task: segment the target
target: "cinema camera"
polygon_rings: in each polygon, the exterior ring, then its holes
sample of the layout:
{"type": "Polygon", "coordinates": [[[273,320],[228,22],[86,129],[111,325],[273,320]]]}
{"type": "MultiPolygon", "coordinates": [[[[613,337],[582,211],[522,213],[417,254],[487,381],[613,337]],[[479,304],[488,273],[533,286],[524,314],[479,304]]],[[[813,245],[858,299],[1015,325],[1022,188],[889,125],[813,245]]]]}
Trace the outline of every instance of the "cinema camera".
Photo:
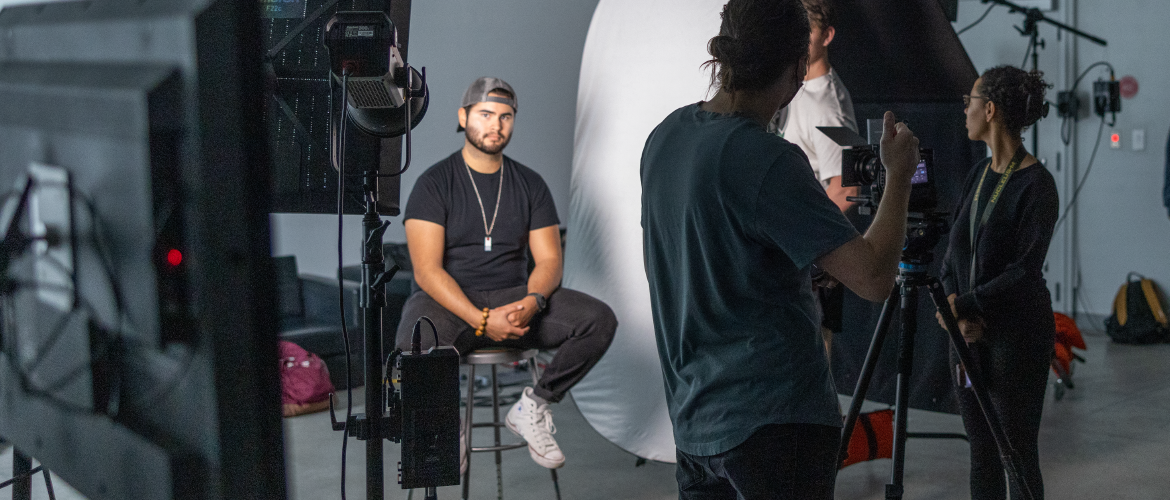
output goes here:
{"type": "MultiPolygon", "coordinates": [[[[906,246],[903,251],[903,259],[915,262],[930,261],[929,253],[948,231],[947,214],[937,211],[938,199],[933,161],[933,149],[919,148],[920,160],[911,179],[911,190],[908,209],[906,246]]],[[[879,145],[870,143],[847,127],[816,127],[839,145],[843,146],[841,183],[843,187],[869,186],[869,195],[848,197],[848,201],[859,202],[859,214],[870,215],[879,204],[887,183],[886,169],[881,162],[879,145]]]]}
{"type": "MultiPolygon", "coordinates": [[[[885,167],[881,164],[879,146],[873,143],[847,148],[842,153],[842,187],[870,186],[870,195],[851,198],[850,201],[861,201],[861,214],[866,215],[879,204],[887,182],[885,167]]],[[[927,213],[936,210],[938,197],[934,182],[933,153],[931,149],[920,149],[920,161],[911,180],[911,192],[908,211],[912,213],[927,213]]]]}

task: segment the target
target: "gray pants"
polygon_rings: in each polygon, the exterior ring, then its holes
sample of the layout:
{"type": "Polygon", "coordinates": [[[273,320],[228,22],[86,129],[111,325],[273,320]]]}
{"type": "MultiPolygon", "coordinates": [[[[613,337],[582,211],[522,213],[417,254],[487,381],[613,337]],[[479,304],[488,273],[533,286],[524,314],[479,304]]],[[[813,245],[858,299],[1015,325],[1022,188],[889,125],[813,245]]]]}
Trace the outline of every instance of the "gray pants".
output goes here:
{"type": "MultiPolygon", "coordinates": [[[[547,300],[547,308],[531,318],[529,332],[519,339],[496,342],[485,336],[476,336],[473,328],[441,305],[421,290],[412,294],[405,303],[396,336],[398,348],[409,350],[414,324],[423,315],[435,322],[439,344],[453,346],[462,354],[482,347],[498,347],[558,349],[533,391],[536,395],[550,402],[556,402],[594,366],[611,344],[617,325],[617,319],[610,307],[596,298],[570,289],[558,288],[547,300]]],[[[494,308],[520,300],[527,295],[527,285],[492,291],[462,290],[476,308],[494,308]]],[[[421,346],[424,351],[434,345],[434,337],[425,321],[421,326],[421,346]]]]}

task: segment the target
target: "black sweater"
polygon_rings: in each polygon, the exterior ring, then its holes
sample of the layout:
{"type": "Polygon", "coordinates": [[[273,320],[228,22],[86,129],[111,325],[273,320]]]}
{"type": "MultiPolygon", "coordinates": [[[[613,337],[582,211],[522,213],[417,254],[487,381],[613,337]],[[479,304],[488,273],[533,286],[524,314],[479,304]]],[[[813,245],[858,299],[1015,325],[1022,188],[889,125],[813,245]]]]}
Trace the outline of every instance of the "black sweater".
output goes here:
{"type": "MultiPolygon", "coordinates": [[[[949,236],[949,245],[943,263],[940,279],[947,294],[957,294],[955,305],[959,318],[982,318],[985,322],[985,339],[989,342],[1005,341],[1019,347],[1032,347],[1031,352],[1049,352],[1052,348],[1054,326],[1051,300],[1043,274],[1043,267],[1059,211],[1059,201],[1054,179],[1044,166],[1037,164],[1018,170],[1010,177],[990,218],[978,232],[976,250],[978,254],[974,276],[971,276],[970,211],[976,188],[989,158],[973,168],[966,182],[949,236]]],[[[990,172],[981,193],[984,207],[1000,176],[990,172]]]]}

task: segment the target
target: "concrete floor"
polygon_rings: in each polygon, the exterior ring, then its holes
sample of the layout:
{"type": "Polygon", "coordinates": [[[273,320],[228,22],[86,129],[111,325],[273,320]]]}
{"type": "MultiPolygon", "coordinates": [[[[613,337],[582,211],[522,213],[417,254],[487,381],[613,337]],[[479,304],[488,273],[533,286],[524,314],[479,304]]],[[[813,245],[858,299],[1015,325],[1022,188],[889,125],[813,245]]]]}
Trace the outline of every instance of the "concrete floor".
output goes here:
{"type": "MultiPolygon", "coordinates": [[[[1077,386],[1057,402],[1049,390],[1041,432],[1041,457],[1048,499],[1170,499],[1170,380],[1170,345],[1128,346],[1113,344],[1102,334],[1086,330],[1087,363],[1077,365],[1073,378],[1077,386]]],[[[570,400],[553,407],[558,439],[567,456],[567,465],[559,471],[562,499],[612,499],[663,500],[677,498],[673,464],[651,462],[636,467],[637,458],[603,439],[581,416],[570,400]]],[[[341,436],[330,430],[327,412],[285,420],[291,498],[306,500],[339,498],[341,436]]],[[[908,441],[905,474],[906,499],[967,499],[968,445],[958,440],[914,439],[908,441]]],[[[518,500],[555,498],[548,472],[532,462],[523,449],[504,453],[503,473],[505,498],[518,500]]],[[[839,473],[836,492],[839,499],[874,500],[884,498],[884,486],[890,474],[891,460],[879,460],[850,466],[839,473]]],[[[492,455],[475,453],[472,458],[472,498],[488,499],[497,496],[492,455]]],[[[911,432],[963,432],[958,416],[912,410],[909,424],[911,432]]],[[[347,456],[347,497],[364,499],[364,443],[350,440],[347,456]]],[[[399,451],[396,445],[386,443],[387,484],[394,484],[399,451]]],[[[64,500],[85,498],[56,479],[57,498],[64,500]]],[[[460,499],[460,486],[439,488],[440,499],[460,499]]],[[[11,450],[0,451],[0,471],[11,471],[11,450]]],[[[406,499],[407,492],[389,487],[387,499],[406,499]]],[[[47,498],[42,481],[35,481],[33,498],[47,498]]],[[[491,418],[484,408],[476,419],[491,418]]],[[[354,401],[361,401],[361,391],[356,391],[354,401]]]]}

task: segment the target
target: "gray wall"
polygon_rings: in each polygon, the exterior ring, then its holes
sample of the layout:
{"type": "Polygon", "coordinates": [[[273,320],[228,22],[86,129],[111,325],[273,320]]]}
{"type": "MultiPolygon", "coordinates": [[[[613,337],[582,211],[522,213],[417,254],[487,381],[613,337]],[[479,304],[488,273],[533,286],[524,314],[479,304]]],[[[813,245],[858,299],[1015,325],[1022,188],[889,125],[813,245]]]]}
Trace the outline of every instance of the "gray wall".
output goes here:
{"type": "MultiPolygon", "coordinates": [[[[1119,76],[1134,75],[1142,86],[1136,98],[1125,100],[1114,131],[1122,135],[1122,150],[1101,146],[1074,213],[1054,239],[1047,276],[1054,292],[1061,287],[1056,309],[1070,313],[1074,308],[1069,289],[1079,284],[1080,300],[1075,310],[1107,315],[1115,291],[1130,270],[1142,272],[1170,290],[1170,225],[1160,201],[1165,143],[1170,126],[1170,95],[1164,82],[1170,81],[1170,65],[1163,63],[1170,52],[1170,32],[1164,25],[1170,17],[1170,3],[1163,0],[1052,0],[1057,9],[1045,13],[1110,41],[1107,49],[1059,35],[1053,27],[1042,25],[1041,32],[1048,46],[1040,52],[1041,68],[1056,87],[1049,92],[1051,99],[1088,65],[1102,59],[1112,62],[1119,76]],[[1146,131],[1145,150],[1133,151],[1130,143],[1134,129],[1146,131]]],[[[454,132],[455,114],[463,90],[476,76],[493,75],[506,79],[517,89],[520,105],[515,136],[506,153],[540,172],[552,190],[563,223],[567,212],[578,77],[582,48],[596,0],[570,1],[504,0],[488,3],[448,0],[419,0],[413,6],[410,63],[427,67],[432,99],[430,112],[415,133],[415,163],[403,178],[404,203],[419,172],[461,146],[462,136],[454,132]]],[[[274,252],[297,255],[302,271],[330,276],[336,267],[336,218],[324,215],[274,214],[274,252]]],[[[1021,64],[1027,41],[1014,30],[1023,17],[996,6],[986,20],[960,37],[979,71],[1001,64],[1021,64]]],[[[1059,142],[1059,122],[1054,113],[1040,124],[1041,142],[1039,153],[1056,176],[1064,204],[1072,194],[1073,174],[1084,174],[1100,123],[1093,117],[1079,121],[1071,148],[1059,142]]],[[[345,264],[358,263],[359,217],[346,217],[345,264]]],[[[973,0],[961,0],[956,28],[968,25],[982,14],[987,5],[973,0]]],[[[385,237],[389,241],[404,241],[400,216],[385,237]]],[[[1082,83],[1082,89],[1103,73],[1095,70],[1082,83]]]]}
{"type": "MultiPolygon", "coordinates": [[[[551,189],[563,225],[567,216],[579,69],[585,38],[597,0],[499,0],[487,3],[462,0],[414,0],[412,10],[408,60],[413,66],[426,66],[431,98],[428,114],[413,133],[414,159],[402,182],[402,203],[406,202],[415,180],[425,169],[463,146],[463,135],[455,132],[457,111],[463,91],[478,76],[497,76],[509,82],[518,93],[518,111],[513,139],[504,153],[539,172],[551,189]]],[[[296,254],[301,271],[330,276],[337,267],[337,216],[320,215],[278,214],[273,216],[274,252],[279,255],[296,254]]],[[[360,263],[360,216],[346,217],[343,254],[346,265],[360,263]]],[[[405,241],[400,216],[393,219],[385,241],[405,241]]]]}
{"type": "MultiPolygon", "coordinates": [[[[1170,66],[1164,63],[1170,50],[1170,33],[1164,23],[1170,16],[1170,3],[1163,0],[1119,0],[1113,1],[1059,0],[1049,3],[1058,7],[1044,14],[1109,41],[1105,48],[1058,33],[1049,25],[1040,25],[1046,48],[1040,51],[1040,68],[1055,86],[1048,95],[1055,102],[1057,91],[1071,86],[1072,80],[1093,62],[1106,59],[1115,67],[1118,78],[1132,74],[1141,87],[1135,98],[1125,99],[1115,127],[1105,126],[1101,145],[1072,214],[1056,235],[1049,256],[1047,277],[1054,294],[1058,285],[1061,293],[1055,309],[1065,312],[1078,311],[1098,315],[1109,314],[1113,297],[1129,271],[1136,271],[1158,281],[1164,289],[1170,289],[1170,222],[1161,200],[1167,134],[1170,129],[1170,95],[1165,82],[1170,81],[1170,66]],[[1145,130],[1145,150],[1132,150],[1133,130],[1145,130]],[[1111,132],[1120,133],[1122,148],[1111,150],[1107,141],[1111,132]],[[1069,287],[1079,287],[1079,301],[1074,306],[1069,287]]],[[[1096,140],[1100,121],[1095,115],[1078,122],[1072,147],[1066,147],[1060,142],[1059,121],[1054,110],[1040,125],[1040,146],[1037,156],[1044,159],[1060,185],[1062,206],[1070,202],[1074,174],[1083,177],[1096,140]]],[[[979,72],[1000,64],[1019,65],[1024,58],[1027,41],[1012,27],[1021,25],[1022,17],[997,6],[983,22],[960,37],[979,72]]],[[[960,1],[957,29],[970,24],[982,14],[987,5],[971,0],[960,1]]],[[[1095,69],[1081,83],[1082,94],[1099,77],[1108,77],[1107,71],[1095,69]]]]}

